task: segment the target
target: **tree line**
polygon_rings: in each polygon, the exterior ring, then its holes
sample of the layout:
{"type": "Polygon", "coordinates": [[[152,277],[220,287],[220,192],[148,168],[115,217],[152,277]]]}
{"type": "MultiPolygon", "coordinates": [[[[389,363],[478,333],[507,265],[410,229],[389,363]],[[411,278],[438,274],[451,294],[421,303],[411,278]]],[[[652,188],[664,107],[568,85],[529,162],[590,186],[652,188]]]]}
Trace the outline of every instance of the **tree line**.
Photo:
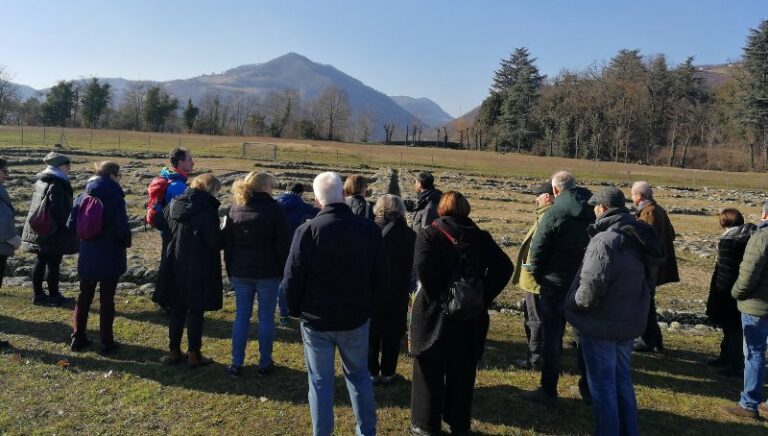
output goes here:
{"type": "Polygon", "coordinates": [[[502,61],[494,74],[489,94],[480,107],[475,122],[455,125],[451,136],[470,147],[533,153],[552,156],[676,166],[742,169],[768,166],[768,21],[762,21],[757,29],[750,29],[741,60],[721,68],[726,80],[706,85],[691,56],[678,65],[670,66],[664,54],[644,56],[637,50],[622,49],[608,62],[593,65],[582,71],[565,70],[551,78],[543,76],[535,65],[536,60],[526,48],[518,48],[502,61]]]}

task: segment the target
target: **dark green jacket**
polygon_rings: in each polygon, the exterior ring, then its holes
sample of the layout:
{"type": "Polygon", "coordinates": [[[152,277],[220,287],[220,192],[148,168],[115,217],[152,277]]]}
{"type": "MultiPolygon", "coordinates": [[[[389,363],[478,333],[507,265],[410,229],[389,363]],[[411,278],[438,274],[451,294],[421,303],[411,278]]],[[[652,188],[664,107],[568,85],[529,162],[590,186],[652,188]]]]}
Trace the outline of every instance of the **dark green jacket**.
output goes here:
{"type": "Polygon", "coordinates": [[[581,264],[589,238],[586,228],[595,221],[593,207],[587,204],[592,192],[584,188],[576,187],[561,193],[555,200],[554,204],[543,217],[531,242],[529,253],[530,270],[537,283],[541,285],[542,294],[552,293],[565,295],[581,264]]]}
{"type": "Polygon", "coordinates": [[[762,221],[758,226],[758,230],[752,235],[747,244],[742,261],[739,268],[739,275],[731,291],[732,296],[737,300],[737,305],[740,312],[759,317],[768,317],[768,270],[767,266],[768,248],[768,221],[762,221]]]}

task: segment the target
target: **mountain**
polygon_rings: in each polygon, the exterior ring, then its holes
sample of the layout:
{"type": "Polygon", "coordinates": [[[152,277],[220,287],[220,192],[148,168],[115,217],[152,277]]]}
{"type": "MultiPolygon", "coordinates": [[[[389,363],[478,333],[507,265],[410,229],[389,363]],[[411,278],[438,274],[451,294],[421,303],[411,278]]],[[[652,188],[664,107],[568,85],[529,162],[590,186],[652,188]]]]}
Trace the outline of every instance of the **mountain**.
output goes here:
{"type": "Polygon", "coordinates": [[[332,66],[316,63],[305,57],[295,53],[289,53],[265,63],[239,66],[228,70],[220,74],[204,75],[185,80],[175,80],[163,83],[167,90],[182,102],[192,97],[193,102],[198,102],[207,94],[216,94],[223,95],[241,92],[247,95],[254,95],[263,99],[272,91],[280,91],[288,88],[297,90],[303,101],[314,101],[328,86],[334,86],[346,92],[354,119],[368,111],[375,119],[375,137],[383,137],[383,123],[393,121],[400,126],[413,121],[414,115],[397,105],[392,99],[332,66]]]}
{"type": "Polygon", "coordinates": [[[26,85],[11,83],[11,85],[15,87],[18,96],[21,101],[27,100],[30,97],[36,97],[40,95],[40,91],[26,85]]]}
{"type": "Polygon", "coordinates": [[[454,119],[448,114],[436,103],[428,98],[417,98],[406,96],[390,96],[391,99],[401,107],[417,117],[429,126],[438,127],[446,124],[454,119]]]}

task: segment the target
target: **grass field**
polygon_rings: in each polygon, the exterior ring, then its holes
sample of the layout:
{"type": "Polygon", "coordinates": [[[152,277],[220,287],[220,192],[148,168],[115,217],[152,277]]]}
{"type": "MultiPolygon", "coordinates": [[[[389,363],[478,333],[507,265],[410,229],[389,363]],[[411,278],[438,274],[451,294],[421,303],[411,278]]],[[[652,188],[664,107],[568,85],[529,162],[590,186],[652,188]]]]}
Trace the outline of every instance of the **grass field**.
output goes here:
{"type": "MultiPolygon", "coordinates": [[[[266,378],[255,374],[258,356],[254,324],[243,377],[232,380],[223,371],[229,361],[231,324],[235,313],[231,296],[226,298],[224,310],[207,314],[203,351],[215,358],[218,364],[200,370],[164,367],[158,363],[167,345],[166,320],[146,297],[118,294],[115,336],[125,345],[114,357],[105,358],[92,351],[80,355],[67,350],[72,310],[31,306],[31,291],[15,279],[0,289],[0,335],[14,346],[0,354],[0,434],[238,434],[281,435],[308,434],[310,427],[303,356],[296,324],[278,330],[275,353],[278,370],[266,378]]],[[[493,153],[322,142],[301,143],[263,138],[220,138],[210,151],[199,137],[181,135],[181,144],[193,147],[198,169],[221,174],[267,167],[273,163],[241,159],[237,154],[243,141],[277,143],[280,162],[314,162],[301,168],[268,167],[282,180],[305,179],[321,169],[343,167],[345,173],[387,166],[400,169],[400,187],[406,196],[412,171],[422,168],[434,169],[440,189],[458,189],[467,195],[473,207],[472,217],[498,240],[504,237],[519,242],[532,220],[532,199],[520,186],[538,183],[558,168],[569,169],[593,190],[601,182],[627,183],[642,177],[657,186],[657,200],[666,207],[713,208],[736,205],[754,222],[764,195],[765,174],[697,171],[493,153]]],[[[719,412],[719,407],[738,398],[741,380],[722,377],[703,363],[718,350],[719,333],[691,331],[665,334],[668,351],[664,356],[635,355],[634,370],[642,434],[721,435],[768,435],[768,423],[737,421],[719,412]]],[[[588,434],[592,427],[592,409],[571,397],[569,386],[577,383],[574,350],[565,349],[564,374],[560,384],[561,408],[555,413],[522,402],[517,393],[537,386],[536,373],[511,369],[511,361],[524,355],[524,335],[521,316],[499,312],[492,316],[488,345],[476,385],[472,429],[478,434],[588,434]]],[[[658,307],[702,313],[714,259],[687,251],[677,252],[683,281],[659,289],[658,307]]],[[[408,429],[411,361],[403,355],[398,370],[406,378],[396,385],[376,388],[380,435],[404,435],[408,429]]],[[[720,232],[715,216],[672,215],[680,242],[711,243],[720,232]]],[[[144,159],[148,167],[122,179],[134,191],[127,198],[131,214],[141,213],[143,199],[142,187],[149,181],[143,175],[162,165],[162,158],[144,159]]],[[[353,417],[342,378],[337,374],[336,399],[337,434],[353,434],[353,417]]],[[[138,232],[131,254],[147,263],[156,263],[158,237],[151,233],[138,232]]],[[[160,152],[178,144],[177,135],[167,135],[162,142],[153,135],[150,151],[160,152]]],[[[77,156],[74,173],[87,171],[101,149],[95,145],[93,155],[77,156]]],[[[504,305],[514,305],[522,293],[510,284],[498,300],[504,305]]],[[[14,186],[14,202],[19,210],[26,210],[25,187],[14,186]]],[[[93,307],[90,337],[98,338],[98,303],[93,307]]],[[[0,145],[19,147],[6,130],[0,127],[0,145]]],[[[41,167],[29,162],[14,169],[29,175],[41,167]]],[[[518,245],[513,243],[504,250],[514,259],[518,245]]],[[[132,151],[145,151],[137,138],[132,151]]],[[[121,165],[136,159],[120,157],[121,165]]],[[[118,132],[93,132],[106,135],[118,132]]]]}

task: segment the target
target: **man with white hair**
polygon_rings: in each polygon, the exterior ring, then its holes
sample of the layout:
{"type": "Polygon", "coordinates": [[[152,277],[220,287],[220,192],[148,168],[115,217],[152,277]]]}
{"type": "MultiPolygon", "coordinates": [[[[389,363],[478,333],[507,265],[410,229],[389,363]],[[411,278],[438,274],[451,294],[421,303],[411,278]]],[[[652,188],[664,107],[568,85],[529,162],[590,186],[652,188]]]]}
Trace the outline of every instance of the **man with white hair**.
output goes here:
{"type": "Polygon", "coordinates": [[[657,321],[655,298],[655,288],[664,284],[679,281],[679,276],[674,247],[675,231],[670,221],[667,213],[654,199],[651,186],[646,181],[638,181],[633,184],[631,190],[632,201],[638,211],[636,215],[638,219],[652,226],[658,234],[663,245],[666,257],[663,263],[659,266],[656,283],[651,296],[651,304],[646,327],[644,334],[634,342],[634,350],[640,352],[663,351],[663,341],[662,334],[657,321]]]}
{"type": "Polygon", "coordinates": [[[338,347],[342,362],[342,367],[357,423],[355,435],[374,435],[376,431],[376,414],[372,383],[368,368],[368,345],[370,320],[374,298],[386,285],[387,264],[380,229],[372,220],[356,216],[344,202],[341,177],[336,173],[326,172],[318,175],[313,184],[315,196],[322,208],[315,218],[301,225],[295,232],[282,283],[285,290],[290,316],[301,318],[301,331],[309,383],[309,401],[314,435],[331,435],[334,430],[333,400],[334,364],[335,351],[338,347]]]}
{"type": "MultiPolygon", "coordinates": [[[[592,195],[589,190],[576,186],[574,177],[566,171],[559,171],[552,176],[552,186],[555,200],[553,205],[542,218],[530,244],[528,264],[523,265],[531,274],[540,287],[541,351],[541,384],[539,389],[522,393],[524,399],[550,407],[555,406],[558,396],[557,388],[560,372],[560,361],[562,349],[562,340],[565,327],[564,300],[568,290],[582,262],[589,239],[587,228],[595,219],[593,208],[587,204],[592,195]]],[[[586,383],[582,382],[583,388],[586,389],[586,383]]],[[[587,396],[585,390],[582,396],[587,396]]]]}

